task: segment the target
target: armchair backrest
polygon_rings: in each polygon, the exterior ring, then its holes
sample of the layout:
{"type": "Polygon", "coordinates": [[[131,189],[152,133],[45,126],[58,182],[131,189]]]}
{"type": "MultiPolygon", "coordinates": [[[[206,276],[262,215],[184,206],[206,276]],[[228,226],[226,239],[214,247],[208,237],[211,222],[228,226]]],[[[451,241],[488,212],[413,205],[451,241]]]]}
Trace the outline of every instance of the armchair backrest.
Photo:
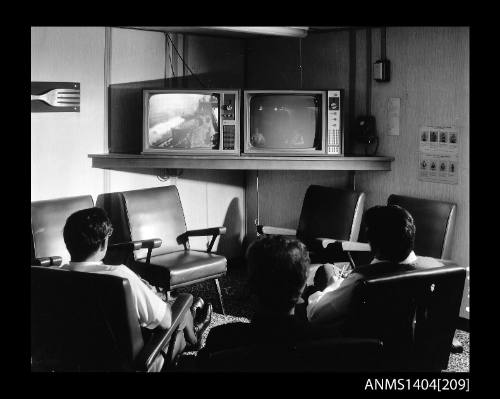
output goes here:
{"type": "Polygon", "coordinates": [[[455,265],[451,265],[431,269],[404,271],[392,273],[377,277],[365,276],[354,290],[352,306],[345,326],[347,333],[351,336],[377,338],[383,341],[387,362],[386,366],[390,371],[407,370],[436,371],[446,369],[448,364],[450,349],[457,323],[465,279],[465,269],[455,265]]]}
{"type": "Polygon", "coordinates": [[[297,237],[306,242],[310,239],[319,237],[326,238],[332,238],[342,240],[357,241],[358,237],[361,219],[363,212],[365,197],[364,193],[345,189],[311,185],[307,190],[304,199],[297,230],[297,237]]]}
{"type": "MultiPolygon", "coordinates": [[[[114,230],[110,243],[158,238],[163,239],[160,247],[153,249],[152,256],[184,250],[184,245],[176,241],[179,236],[187,231],[184,214],[177,187],[173,185],[168,186],[101,194],[97,197],[96,206],[105,209],[112,222],[114,230]]],[[[136,259],[146,258],[147,252],[145,248],[134,253],[136,259]]]]}
{"type": "Polygon", "coordinates": [[[392,194],[388,199],[388,204],[398,205],[406,209],[413,216],[416,228],[414,249],[416,254],[422,256],[428,256],[436,258],[450,259],[451,253],[451,246],[456,214],[456,204],[442,201],[432,200],[392,194]]]}
{"type": "Polygon", "coordinates": [[[383,347],[382,342],[374,339],[338,338],[330,338],[297,343],[292,346],[275,344],[269,345],[259,345],[230,349],[213,353],[209,355],[202,365],[203,369],[207,371],[244,372],[321,372],[344,371],[375,371],[380,363],[383,347]]]}
{"type": "Polygon", "coordinates": [[[63,237],[63,229],[67,218],[73,213],[79,210],[94,207],[92,196],[86,195],[84,196],[79,196],[31,202],[31,216],[32,258],[38,258],[54,256],[61,256],[64,262],[69,261],[70,257],[65,245],[63,237]]]}
{"type": "Polygon", "coordinates": [[[114,276],[32,266],[31,271],[31,351],[33,365],[45,368],[64,371],[89,371],[134,370],[133,361],[144,344],[133,301],[129,280],[114,276]]]}

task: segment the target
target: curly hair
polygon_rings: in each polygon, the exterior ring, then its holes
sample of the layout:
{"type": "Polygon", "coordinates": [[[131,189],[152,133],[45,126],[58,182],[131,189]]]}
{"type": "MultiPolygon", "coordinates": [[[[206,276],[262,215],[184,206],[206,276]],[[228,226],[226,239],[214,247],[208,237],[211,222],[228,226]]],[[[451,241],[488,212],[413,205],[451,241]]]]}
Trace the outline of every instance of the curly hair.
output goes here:
{"type": "Polygon", "coordinates": [[[288,239],[281,236],[265,236],[252,243],[247,252],[248,284],[251,293],[255,295],[260,303],[278,311],[287,311],[294,307],[300,297],[306,282],[310,260],[307,248],[301,241],[294,239],[288,239]]]}
{"type": "Polygon", "coordinates": [[[105,211],[100,208],[95,207],[77,211],[68,217],[65,224],[63,232],[64,240],[72,261],[83,261],[99,249],[108,237],[112,234],[113,230],[112,224],[105,211]]]}

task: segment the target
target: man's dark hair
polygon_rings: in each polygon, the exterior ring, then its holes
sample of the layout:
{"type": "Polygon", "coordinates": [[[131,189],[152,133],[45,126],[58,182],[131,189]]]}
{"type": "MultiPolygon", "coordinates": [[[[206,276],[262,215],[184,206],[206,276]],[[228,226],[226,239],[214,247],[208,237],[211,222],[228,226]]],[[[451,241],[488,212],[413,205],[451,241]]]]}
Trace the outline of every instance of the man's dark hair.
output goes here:
{"type": "Polygon", "coordinates": [[[261,306],[277,311],[287,311],[294,307],[298,300],[305,285],[310,260],[308,251],[303,243],[295,239],[287,239],[281,236],[266,236],[255,241],[249,248],[247,252],[248,282],[251,293],[256,296],[261,306]]]}
{"type": "Polygon", "coordinates": [[[367,210],[364,216],[364,220],[366,231],[366,236],[372,248],[372,252],[380,260],[387,260],[396,263],[403,261],[410,253],[414,249],[415,230],[415,226],[413,218],[409,212],[403,208],[397,205],[388,205],[386,206],[375,206],[367,210]]]}
{"type": "Polygon", "coordinates": [[[100,248],[108,237],[112,234],[113,229],[109,218],[104,210],[100,208],[95,207],[81,210],[70,215],[66,221],[63,232],[64,240],[72,261],[83,261],[100,248]]]}

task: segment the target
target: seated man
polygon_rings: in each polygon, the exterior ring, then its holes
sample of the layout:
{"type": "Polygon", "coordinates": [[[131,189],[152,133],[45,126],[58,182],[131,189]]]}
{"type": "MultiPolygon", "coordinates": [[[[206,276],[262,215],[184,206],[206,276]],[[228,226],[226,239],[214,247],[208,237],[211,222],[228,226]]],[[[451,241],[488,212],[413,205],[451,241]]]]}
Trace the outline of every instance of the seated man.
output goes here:
{"type": "Polygon", "coordinates": [[[355,286],[364,277],[375,277],[387,273],[399,271],[442,266],[442,264],[433,258],[417,257],[413,251],[415,235],[415,225],[412,217],[408,211],[396,205],[375,206],[367,210],[364,216],[367,237],[374,258],[371,264],[357,267],[345,279],[337,276],[333,265],[327,264],[317,269],[315,277],[315,285],[316,291],[308,297],[307,316],[308,320],[314,323],[331,323],[339,320],[347,314],[355,286]]]}
{"type": "MultiPolygon", "coordinates": [[[[65,243],[71,258],[69,264],[60,266],[60,268],[74,271],[112,275],[125,278],[129,281],[137,314],[137,317],[145,335],[151,330],[157,328],[168,329],[171,325],[172,315],[170,305],[161,300],[155,293],[148,284],[127,267],[123,265],[115,266],[103,264],[102,260],[106,254],[108,243],[108,238],[112,235],[113,230],[110,220],[103,209],[95,207],[78,211],[69,216],[64,227],[63,234],[65,243]]],[[[179,328],[185,334],[180,334],[175,343],[177,353],[181,353],[188,342],[190,349],[199,349],[202,334],[210,322],[212,311],[211,303],[205,304],[201,298],[196,298],[191,308],[191,313],[187,313],[179,328]]]]}
{"type": "Polygon", "coordinates": [[[308,252],[304,244],[297,240],[276,236],[260,238],[251,245],[247,251],[248,285],[253,298],[254,313],[250,323],[231,323],[211,328],[205,346],[199,353],[202,356],[222,350],[255,344],[282,343],[290,343],[317,338],[323,338],[335,336],[335,332],[294,317],[294,309],[304,289],[307,277],[307,272],[310,261],[308,252]]]}

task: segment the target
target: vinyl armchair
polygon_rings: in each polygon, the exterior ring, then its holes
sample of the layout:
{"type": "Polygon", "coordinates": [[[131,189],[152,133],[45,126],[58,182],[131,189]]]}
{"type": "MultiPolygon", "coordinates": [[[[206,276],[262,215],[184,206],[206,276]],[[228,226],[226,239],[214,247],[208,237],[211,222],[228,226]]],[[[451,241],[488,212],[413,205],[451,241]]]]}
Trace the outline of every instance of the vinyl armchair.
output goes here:
{"type": "Polygon", "coordinates": [[[216,239],[227,231],[224,226],[194,230],[187,230],[182,203],[176,186],[160,187],[102,194],[97,197],[96,205],[105,209],[112,221],[115,230],[110,242],[131,241],[138,241],[151,237],[160,237],[162,241],[161,245],[153,249],[149,256],[145,250],[140,250],[130,254],[126,264],[139,275],[150,283],[167,291],[208,280],[213,280],[220,302],[222,313],[225,313],[219,279],[227,272],[227,261],[225,257],[211,252],[216,239]],[[206,251],[191,250],[189,238],[196,236],[212,236],[206,251]]]}
{"type": "MultiPolygon", "coordinates": [[[[401,195],[391,194],[388,198],[387,204],[398,205],[406,209],[413,216],[416,229],[414,250],[417,255],[445,259],[451,259],[451,253],[457,209],[457,204],[449,202],[434,200],[401,195]]],[[[457,339],[453,339],[452,350],[453,353],[461,353],[463,350],[463,346],[457,339]]]]}
{"type": "Polygon", "coordinates": [[[31,353],[32,371],[158,371],[162,364],[165,371],[172,367],[178,354],[174,346],[179,324],[189,310],[193,300],[191,294],[180,294],[172,306],[172,325],[167,331],[157,327],[145,342],[138,320],[128,279],[107,275],[72,271],[43,267],[31,266],[31,353]]]}
{"type": "MultiPolygon", "coordinates": [[[[256,231],[260,234],[293,236],[299,239],[307,245],[312,263],[309,274],[311,278],[319,265],[328,262],[350,261],[348,251],[369,251],[369,246],[365,244],[357,244],[362,214],[364,209],[365,193],[346,189],[328,187],[316,185],[310,185],[307,190],[304,197],[302,208],[297,229],[290,229],[258,224],[256,231]]],[[[312,285],[312,280],[307,282],[312,285]]]]}
{"type": "Polygon", "coordinates": [[[370,267],[358,269],[364,276],[353,291],[351,308],[343,324],[343,335],[351,337],[380,339],[384,345],[384,371],[441,371],[447,368],[451,346],[458,318],[465,278],[465,269],[448,260],[443,266],[425,270],[398,271],[398,266],[388,262],[377,269],[383,266],[386,272],[376,277],[370,275],[370,267]]]}
{"type": "MultiPolygon", "coordinates": [[[[94,203],[91,195],[84,195],[31,202],[31,265],[42,266],[58,266],[69,261],[70,257],[65,245],[63,237],[63,228],[68,217],[76,211],[93,207],[94,203]]],[[[150,255],[153,248],[158,248],[161,244],[161,240],[157,238],[152,238],[148,237],[148,239],[132,241],[116,241],[108,246],[108,254],[105,259],[105,263],[112,264],[121,264],[129,253],[142,249],[150,255]]]]}
{"type": "Polygon", "coordinates": [[[393,194],[388,197],[387,205],[398,205],[404,208],[413,216],[416,229],[414,250],[417,255],[445,259],[451,259],[452,240],[457,210],[456,204],[448,202],[393,194]]]}

